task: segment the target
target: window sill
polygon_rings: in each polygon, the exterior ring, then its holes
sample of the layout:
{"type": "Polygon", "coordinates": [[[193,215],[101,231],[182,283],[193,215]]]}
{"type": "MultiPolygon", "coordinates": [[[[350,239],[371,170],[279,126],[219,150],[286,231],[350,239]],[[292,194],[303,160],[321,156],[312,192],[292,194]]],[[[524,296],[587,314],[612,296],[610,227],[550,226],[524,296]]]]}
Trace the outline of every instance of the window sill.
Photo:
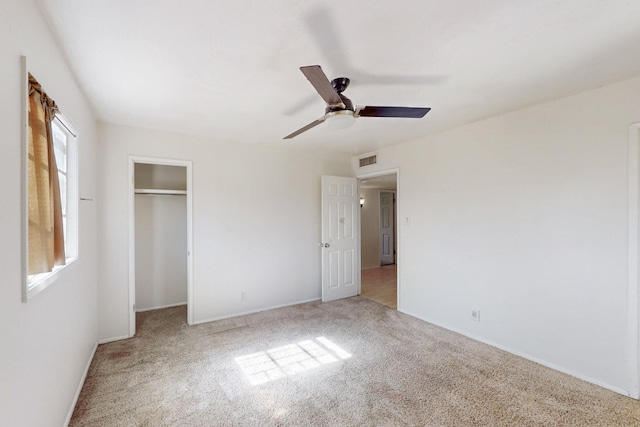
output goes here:
{"type": "Polygon", "coordinates": [[[52,272],[39,274],[40,275],[28,276],[25,280],[25,285],[26,291],[23,295],[23,302],[27,302],[59,279],[66,270],[73,265],[74,265],[78,258],[76,257],[71,257],[66,259],[66,265],[55,267],[52,272]]]}

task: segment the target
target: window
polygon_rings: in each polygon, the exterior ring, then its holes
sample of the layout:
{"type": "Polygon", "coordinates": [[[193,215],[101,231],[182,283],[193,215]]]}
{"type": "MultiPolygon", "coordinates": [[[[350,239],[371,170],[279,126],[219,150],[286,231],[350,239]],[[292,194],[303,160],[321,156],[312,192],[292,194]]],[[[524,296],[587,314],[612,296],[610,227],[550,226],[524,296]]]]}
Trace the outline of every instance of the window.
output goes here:
{"type": "Polygon", "coordinates": [[[78,231],[77,152],[76,133],[51,99],[46,94],[34,78],[28,74],[28,95],[26,113],[26,125],[25,152],[23,202],[24,211],[23,250],[23,303],[56,281],[63,269],[71,264],[78,257],[78,231]]]}
{"type": "Polygon", "coordinates": [[[76,137],[69,124],[65,124],[62,115],[57,115],[52,122],[52,131],[54,143],[54,150],[58,172],[59,185],[61,200],[64,244],[67,263],[77,257],[77,207],[72,203],[78,200],[77,194],[76,159],[76,137]]]}

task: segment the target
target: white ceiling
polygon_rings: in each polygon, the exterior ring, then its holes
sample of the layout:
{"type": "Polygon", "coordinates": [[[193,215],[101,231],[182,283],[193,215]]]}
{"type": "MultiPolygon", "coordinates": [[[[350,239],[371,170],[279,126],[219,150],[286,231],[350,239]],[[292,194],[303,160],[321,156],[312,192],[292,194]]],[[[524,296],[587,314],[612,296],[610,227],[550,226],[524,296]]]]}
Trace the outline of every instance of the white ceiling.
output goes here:
{"type": "Polygon", "coordinates": [[[85,92],[101,121],[201,135],[235,142],[332,149],[359,154],[586,89],[640,75],[640,0],[393,0],[346,0],[342,1],[260,0],[229,1],[203,0],[38,0],[85,92]],[[302,65],[320,64],[329,78],[348,76],[352,83],[345,93],[357,105],[431,106],[432,110],[424,119],[360,118],[349,130],[331,131],[321,125],[289,141],[281,138],[323,115],[325,104],[299,70],[302,65]]]}
{"type": "Polygon", "coordinates": [[[397,189],[397,174],[393,173],[395,174],[391,174],[380,176],[370,177],[360,180],[360,188],[363,189],[395,190],[397,189]]]}

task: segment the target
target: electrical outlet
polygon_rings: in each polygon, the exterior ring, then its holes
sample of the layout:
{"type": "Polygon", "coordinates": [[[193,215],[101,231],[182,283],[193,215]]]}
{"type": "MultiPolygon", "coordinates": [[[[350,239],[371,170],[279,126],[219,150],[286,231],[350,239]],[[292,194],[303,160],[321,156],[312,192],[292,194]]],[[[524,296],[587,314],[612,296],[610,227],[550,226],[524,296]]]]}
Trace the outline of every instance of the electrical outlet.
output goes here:
{"type": "Polygon", "coordinates": [[[246,295],[245,291],[242,291],[241,294],[241,301],[245,301],[246,299],[246,295]]]}
{"type": "Polygon", "coordinates": [[[480,321],[480,310],[475,309],[471,311],[471,319],[478,322],[480,321]]]}

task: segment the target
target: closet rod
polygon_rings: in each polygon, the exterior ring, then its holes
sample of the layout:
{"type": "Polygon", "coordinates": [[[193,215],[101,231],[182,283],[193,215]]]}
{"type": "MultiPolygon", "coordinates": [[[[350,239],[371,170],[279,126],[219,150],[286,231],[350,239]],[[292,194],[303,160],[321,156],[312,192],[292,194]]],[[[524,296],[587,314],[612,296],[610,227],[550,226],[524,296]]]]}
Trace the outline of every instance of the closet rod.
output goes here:
{"type": "Polygon", "coordinates": [[[134,192],[135,194],[150,195],[186,195],[188,191],[184,190],[171,190],[151,189],[135,189],[134,192]]]}

